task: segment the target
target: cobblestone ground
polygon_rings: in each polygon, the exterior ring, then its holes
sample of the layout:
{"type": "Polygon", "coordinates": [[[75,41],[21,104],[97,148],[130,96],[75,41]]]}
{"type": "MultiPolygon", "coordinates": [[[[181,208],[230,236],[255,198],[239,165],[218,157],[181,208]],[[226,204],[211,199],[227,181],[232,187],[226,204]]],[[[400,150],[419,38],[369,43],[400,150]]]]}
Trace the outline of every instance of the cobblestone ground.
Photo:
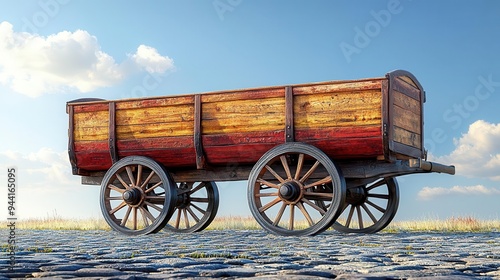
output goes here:
{"type": "Polygon", "coordinates": [[[500,233],[382,233],[371,235],[341,234],[331,230],[314,237],[282,237],[268,234],[260,230],[245,231],[239,230],[209,231],[193,234],[175,234],[166,232],[138,237],[127,237],[114,232],[102,231],[17,231],[17,237],[16,267],[10,272],[6,255],[7,231],[1,231],[2,257],[0,261],[0,279],[33,277],[103,279],[209,278],[213,277],[267,279],[293,279],[322,278],[355,279],[500,279],[500,233]]]}

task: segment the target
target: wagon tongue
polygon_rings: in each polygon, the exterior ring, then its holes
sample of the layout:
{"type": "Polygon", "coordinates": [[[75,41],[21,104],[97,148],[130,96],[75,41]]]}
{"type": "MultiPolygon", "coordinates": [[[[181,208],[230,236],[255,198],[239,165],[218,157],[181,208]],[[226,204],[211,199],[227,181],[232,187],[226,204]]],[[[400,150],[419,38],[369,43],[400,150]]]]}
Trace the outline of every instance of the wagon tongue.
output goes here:
{"type": "Polygon", "coordinates": [[[452,175],[456,174],[455,173],[455,166],[451,165],[446,165],[438,163],[427,161],[420,159],[410,159],[409,162],[409,166],[413,168],[419,168],[425,171],[431,172],[444,173],[452,175]]]}

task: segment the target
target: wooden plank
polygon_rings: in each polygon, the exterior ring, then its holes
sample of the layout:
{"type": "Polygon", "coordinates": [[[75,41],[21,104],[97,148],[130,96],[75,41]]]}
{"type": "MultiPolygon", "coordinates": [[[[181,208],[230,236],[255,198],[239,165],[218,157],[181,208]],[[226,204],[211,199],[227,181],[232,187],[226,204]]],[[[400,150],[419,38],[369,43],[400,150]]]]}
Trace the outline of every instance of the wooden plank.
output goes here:
{"type": "Polygon", "coordinates": [[[407,76],[398,76],[397,79],[398,79],[405,82],[407,84],[415,88],[415,89],[419,89],[418,85],[409,77],[407,76]]]}
{"type": "Polygon", "coordinates": [[[205,135],[202,137],[205,150],[213,146],[225,146],[229,145],[252,144],[257,144],[261,143],[266,144],[276,144],[282,143],[284,138],[285,132],[282,130],[277,130],[275,131],[260,131],[254,132],[232,133],[205,135]]]}
{"type": "Polygon", "coordinates": [[[404,109],[398,106],[394,106],[394,126],[399,127],[414,133],[420,134],[421,132],[421,126],[420,115],[404,109]]]}
{"type": "Polygon", "coordinates": [[[106,110],[102,110],[89,112],[77,113],[75,111],[74,116],[75,128],[88,127],[107,127],[108,125],[109,120],[108,119],[109,115],[108,110],[109,105],[107,103],[106,106],[106,110]]]}
{"type": "Polygon", "coordinates": [[[421,112],[421,102],[412,98],[411,98],[404,94],[394,90],[393,95],[394,101],[394,105],[398,106],[404,109],[412,112],[420,116],[421,112]]]}
{"type": "Polygon", "coordinates": [[[130,109],[125,109],[117,110],[116,120],[119,125],[137,125],[152,124],[163,123],[186,122],[194,122],[194,104],[189,104],[187,105],[182,105],[158,107],[153,107],[130,109]]]}
{"type": "Polygon", "coordinates": [[[131,99],[117,102],[116,107],[118,110],[129,109],[136,109],[158,107],[162,107],[184,105],[194,104],[194,98],[193,94],[188,96],[169,96],[156,98],[140,99],[131,99]]]}
{"type": "Polygon", "coordinates": [[[315,94],[334,93],[338,92],[353,91],[363,91],[376,90],[380,91],[381,87],[381,83],[383,79],[372,79],[368,80],[348,81],[339,81],[326,84],[315,84],[294,86],[293,91],[294,95],[315,94]]]}
{"type": "Polygon", "coordinates": [[[108,140],[110,156],[113,164],[118,161],[118,153],[116,145],[117,138],[116,129],[116,111],[115,102],[110,102],[109,105],[109,130],[108,128],[109,133],[108,140]]]}
{"type": "Polygon", "coordinates": [[[107,126],[105,127],[75,127],[74,132],[74,137],[75,141],[95,141],[108,140],[108,131],[109,127],[107,126]]]}
{"type": "Polygon", "coordinates": [[[205,103],[217,103],[231,101],[237,101],[265,100],[271,98],[279,97],[283,97],[285,91],[284,87],[272,87],[274,88],[253,89],[237,91],[232,92],[228,91],[225,92],[207,93],[201,95],[201,100],[205,108],[205,103]]]}
{"type": "Polygon", "coordinates": [[[192,136],[194,132],[193,123],[191,122],[181,122],[177,123],[150,124],[146,125],[117,125],[117,137],[124,140],[129,139],[135,139],[163,137],[188,136],[192,136]]]}
{"type": "Polygon", "coordinates": [[[77,105],[73,105],[69,104],[68,106],[73,108],[75,114],[92,112],[103,111],[107,111],[108,109],[108,102],[98,102],[100,103],[96,103],[77,105]]]}
{"type": "Polygon", "coordinates": [[[422,100],[421,99],[421,93],[419,89],[412,86],[405,82],[400,80],[401,79],[395,79],[393,85],[393,90],[397,91],[406,95],[418,101],[422,100]]]}
{"type": "Polygon", "coordinates": [[[397,142],[419,149],[421,148],[421,137],[419,134],[409,131],[406,130],[402,128],[395,126],[394,129],[394,141],[397,142]]]}

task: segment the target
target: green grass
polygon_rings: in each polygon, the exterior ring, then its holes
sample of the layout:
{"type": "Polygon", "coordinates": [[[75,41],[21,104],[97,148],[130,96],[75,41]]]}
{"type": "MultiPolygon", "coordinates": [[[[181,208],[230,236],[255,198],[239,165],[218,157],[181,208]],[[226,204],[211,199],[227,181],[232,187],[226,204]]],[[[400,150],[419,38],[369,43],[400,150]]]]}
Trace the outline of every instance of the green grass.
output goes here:
{"type": "MultiPolygon", "coordinates": [[[[391,223],[383,232],[395,233],[408,231],[411,232],[434,231],[443,232],[483,232],[500,231],[500,220],[479,220],[473,217],[452,217],[444,220],[438,219],[417,220],[409,221],[396,221],[391,223]]],[[[110,231],[111,229],[104,219],[100,218],[90,219],[67,219],[57,216],[45,218],[37,219],[18,220],[16,224],[17,229],[42,230],[103,230],[110,231]]],[[[227,229],[246,230],[260,230],[262,229],[253,217],[228,216],[230,217],[218,217],[208,226],[206,230],[223,230],[227,229]]]]}

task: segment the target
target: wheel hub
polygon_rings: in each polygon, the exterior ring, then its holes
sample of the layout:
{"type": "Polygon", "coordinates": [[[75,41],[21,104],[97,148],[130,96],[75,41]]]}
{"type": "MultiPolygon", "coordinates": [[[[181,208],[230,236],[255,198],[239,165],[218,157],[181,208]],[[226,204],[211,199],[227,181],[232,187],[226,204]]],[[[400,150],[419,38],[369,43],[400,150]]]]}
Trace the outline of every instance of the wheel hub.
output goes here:
{"type": "Polygon", "coordinates": [[[138,204],[141,200],[142,198],[142,194],[140,190],[136,188],[134,188],[124,192],[122,195],[123,200],[128,204],[130,205],[134,205],[138,204]]]}
{"type": "Polygon", "coordinates": [[[301,194],[301,190],[300,186],[297,182],[291,181],[290,181],[283,183],[280,187],[279,192],[280,196],[284,199],[291,202],[295,201],[299,198],[301,194]]]}
{"type": "Polygon", "coordinates": [[[366,190],[364,186],[360,186],[360,187],[351,188],[347,189],[346,194],[346,202],[349,204],[355,205],[359,205],[363,204],[366,200],[367,195],[366,190]]]}

